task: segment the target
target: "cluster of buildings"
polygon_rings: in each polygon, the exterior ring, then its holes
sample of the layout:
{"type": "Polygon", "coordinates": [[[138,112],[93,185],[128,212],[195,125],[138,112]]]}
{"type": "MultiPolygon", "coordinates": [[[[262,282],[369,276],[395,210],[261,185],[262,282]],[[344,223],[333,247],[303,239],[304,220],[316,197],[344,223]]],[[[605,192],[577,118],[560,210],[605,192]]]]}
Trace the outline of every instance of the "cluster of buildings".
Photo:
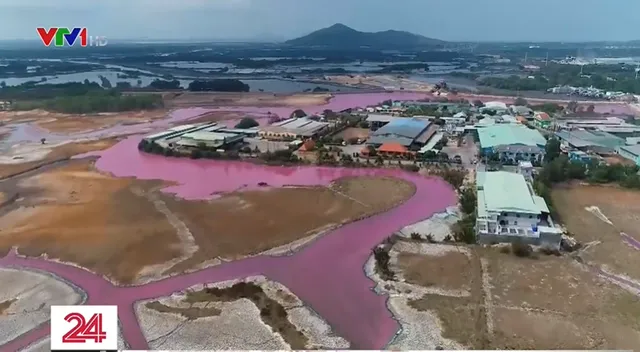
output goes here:
{"type": "Polygon", "coordinates": [[[563,143],[563,149],[567,151],[572,160],[583,161],[618,155],[632,161],[640,166],[640,161],[638,157],[640,146],[640,126],[628,123],[623,118],[607,116],[605,117],[559,118],[555,120],[552,128],[555,132],[555,136],[563,143]]]}

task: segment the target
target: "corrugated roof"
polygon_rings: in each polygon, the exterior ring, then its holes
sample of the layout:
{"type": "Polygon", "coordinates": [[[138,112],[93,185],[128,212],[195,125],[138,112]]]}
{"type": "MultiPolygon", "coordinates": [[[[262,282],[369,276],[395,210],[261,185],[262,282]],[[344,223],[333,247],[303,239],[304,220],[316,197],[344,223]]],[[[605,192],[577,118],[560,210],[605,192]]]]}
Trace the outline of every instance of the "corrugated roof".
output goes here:
{"type": "Polygon", "coordinates": [[[536,203],[534,197],[531,193],[523,175],[504,171],[497,171],[493,172],[479,172],[478,175],[485,174],[477,179],[483,183],[478,185],[484,193],[484,206],[487,212],[517,212],[533,214],[541,214],[541,205],[536,203]]]}
{"type": "Polygon", "coordinates": [[[619,148],[622,149],[627,152],[631,153],[637,156],[640,156],[640,145],[633,145],[629,146],[623,146],[619,148]]]}
{"type": "Polygon", "coordinates": [[[625,145],[625,140],[605,132],[597,131],[576,130],[574,131],[562,131],[556,132],[556,136],[561,139],[566,141],[574,147],[579,147],[596,146],[613,149],[625,145]]]}
{"type": "Polygon", "coordinates": [[[389,115],[375,114],[369,114],[366,120],[366,121],[371,122],[389,122],[397,118],[397,117],[389,115]]]}
{"type": "Polygon", "coordinates": [[[479,137],[481,148],[490,148],[502,145],[519,145],[538,146],[543,147],[547,142],[540,132],[534,129],[531,129],[519,124],[498,124],[477,129],[479,137]]]}
{"type": "Polygon", "coordinates": [[[396,118],[390,122],[373,133],[373,135],[380,135],[391,134],[403,137],[414,139],[418,137],[430,124],[430,121],[420,119],[408,118],[396,118]]]}
{"type": "Polygon", "coordinates": [[[407,152],[407,148],[401,144],[397,143],[386,143],[384,144],[378,148],[378,151],[382,152],[403,153],[407,152]]]}

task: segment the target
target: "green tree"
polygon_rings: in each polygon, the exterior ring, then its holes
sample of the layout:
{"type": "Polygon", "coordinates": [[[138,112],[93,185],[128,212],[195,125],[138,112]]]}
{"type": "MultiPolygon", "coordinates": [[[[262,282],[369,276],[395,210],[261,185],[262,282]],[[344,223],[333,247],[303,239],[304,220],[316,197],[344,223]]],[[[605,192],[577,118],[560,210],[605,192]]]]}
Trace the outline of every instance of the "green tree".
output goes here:
{"type": "Polygon", "coordinates": [[[514,105],[519,106],[527,106],[528,104],[527,100],[522,97],[515,98],[514,105]]]}
{"type": "Polygon", "coordinates": [[[235,128],[244,129],[246,129],[254,127],[259,126],[259,124],[255,119],[247,117],[243,118],[235,126],[235,128]]]}
{"type": "Polygon", "coordinates": [[[484,103],[480,100],[474,100],[473,105],[476,107],[483,107],[485,106],[484,103]]]}
{"type": "Polygon", "coordinates": [[[291,113],[290,118],[299,118],[307,116],[307,114],[301,109],[296,109],[291,113]]]}
{"type": "Polygon", "coordinates": [[[566,110],[572,113],[574,113],[576,112],[578,108],[578,104],[577,101],[573,101],[572,99],[567,105],[566,110]]]}
{"type": "Polygon", "coordinates": [[[560,145],[561,145],[560,141],[556,138],[552,136],[547,142],[545,146],[545,162],[549,163],[555,159],[560,155],[561,151],[560,145]]]}
{"type": "Polygon", "coordinates": [[[6,88],[6,86],[7,86],[5,81],[1,81],[0,84],[0,88],[6,88]]]}

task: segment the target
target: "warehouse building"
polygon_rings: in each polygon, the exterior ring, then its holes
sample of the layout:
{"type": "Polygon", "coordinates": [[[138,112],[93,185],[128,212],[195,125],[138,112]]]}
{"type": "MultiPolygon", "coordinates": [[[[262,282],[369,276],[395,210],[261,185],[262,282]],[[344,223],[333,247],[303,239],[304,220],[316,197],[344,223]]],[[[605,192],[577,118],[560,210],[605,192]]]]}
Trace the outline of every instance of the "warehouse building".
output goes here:
{"type": "Polygon", "coordinates": [[[613,154],[617,152],[618,148],[625,145],[625,140],[608,133],[600,131],[576,130],[572,130],[570,131],[559,131],[555,133],[555,136],[562,142],[573,148],[583,151],[591,151],[600,154],[613,154]]]}
{"type": "Polygon", "coordinates": [[[550,211],[544,199],[534,193],[531,184],[526,181],[525,176],[521,174],[502,171],[477,173],[477,215],[476,230],[479,243],[488,244],[506,242],[520,242],[535,245],[542,245],[558,249],[561,239],[562,231],[554,225],[550,216],[550,211]]]}
{"type": "Polygon", "coordinates": [[[325,132],[328,128],[329,124],[325,122],[320,122],[305,118],[292,118],[290,119],[284,120],[263,128],[259,130],[258,135],[263,138],[271,140],[289,140],[315,138],[325,132]]]}
{"type": "Polygon", "coordinates": [[[546,140],[539,131],[528,128],[520,124],[497,124],[477,129],[481,153],[485,155],[494,153],[499,155],[501,160],[515,162],[523,160],[542,162],[545,152],[546,140]]]}
{"type": "Polygon", "coordinates": [[[384,126],[372,133],[366,143],[376,148],[381,148],[385,150],[395,151],[399,152],[401,146],[404,151],[416,151],[426,144],[430,138],[434,135],[439,126],[432,124],[427,120],[411,118],[395,118],[384,126]],[[390,144],[387,146],[383,145],[390,144]]]}
{"type": "Polygon", "coordinates": [[[618,148],[618,154],[623,157],[627,159],[632,160],[636,165],[640,166],[640,145],[634,145],[630,146],[622,146],[618,148]]]}

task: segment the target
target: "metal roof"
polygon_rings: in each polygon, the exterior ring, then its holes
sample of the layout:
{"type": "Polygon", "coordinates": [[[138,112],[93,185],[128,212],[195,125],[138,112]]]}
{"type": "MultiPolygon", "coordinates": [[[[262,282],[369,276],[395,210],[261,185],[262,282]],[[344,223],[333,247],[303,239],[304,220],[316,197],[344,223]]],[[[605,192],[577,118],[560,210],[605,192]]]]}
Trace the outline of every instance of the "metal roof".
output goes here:
{"type": "Polygon", "coordinates": [[[366,120],[366,121],[371,122],[389,122],[397,118],[397,117],[389,115],[375,114],[369,114],[366,120]]]}
{"type": "Polygon", "coordinates": [[[559,131],[554,134],[571,145],[578,148],[580,147],[595,146],[614,149],[617,147],[625,145],[625,140],[605,132],[599,131],[576,130],[574,131],[559,131]]]}
{"type": "Polygon", "coordinates": [[[483,128],[477,129],[480,142],[481,148],[491,148],[502,145],[515,145],[538,146],[542,147],[546,145],[546,140],[539,131],[527,127],[519,124],[495,124],[497,125],[488,126],[483,128]]]}
{"type": "Polygon", "coordinates": [[[640,144],[636,144],[636,145],[627,146],[623,146],[619,148],[629,153],[633,154],[637,156],[640,156],[640,144]]]}
{"type": "Polygon", "coordinates": [[[431,122],[426,120],[410,118],[396,118],[388,123],[388,124],[373,132],[373,136],[388,135],[395,135],[408,138],[415,139],[429,126],[431,122]]]}
{"type": "MultiPolygon", "coordinates": [[[[532,214],[540,214],[543,209],[549,210],[544,200],[532,193],[525,180],[524,176],[520,174],[502,171],[496,171],[494,172],[479,172],[478,175],[483,174],[478,180],[478,188],[483,192],[484,204],[478,207],[488,212],[516,212],[532,214]]],[[[481,201],[480,193],[477,201],[481,201]]]]}
{"type": "Polygon", "coordinates": [[[237,134],[229,133],[210,132],[204,131],[193,132],[184,134],[181,138],[188,139],[204,141],[214,141],[223,140],[229,138],[235,138],[239,136],[237,134]]]}

